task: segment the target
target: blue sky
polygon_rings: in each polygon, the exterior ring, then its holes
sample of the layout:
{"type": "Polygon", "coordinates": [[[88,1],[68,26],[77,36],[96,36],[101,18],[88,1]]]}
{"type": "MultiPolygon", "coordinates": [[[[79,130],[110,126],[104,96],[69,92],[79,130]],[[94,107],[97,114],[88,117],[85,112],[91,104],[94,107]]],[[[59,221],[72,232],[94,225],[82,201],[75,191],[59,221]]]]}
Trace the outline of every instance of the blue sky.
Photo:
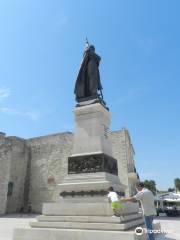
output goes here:
{"type": "Polygon", "coordinates": [[[165,0],[156,1],[112,0],[114,1],[56,0],[49,1],[43,0],[8,0],[0,2],[0,131],[6,132],[9,137],[13,135],[26,138],[66,131],[73,131],[74,126],[73,115],[73,108],[75,104],[73,90],[76,76],[82,56],[86,36],[96,46],[96,51],[102,58],[100,67],[101,79],[104,90],[104,96],[112,114],[111,130],[117,130],[126,126],[129,130],[136,153],[135,160],[141,179],[155,179],[158,189],[165,189],[173,186],[173,179],[180,176],[180,161],[179,157],[180,139],[180,113],[179,109],[180,97],[179,91],[180,87],[180,32],[179,28],[180,18],[179,12],[180,4],[178,0],[171,1],[165,0]]]}

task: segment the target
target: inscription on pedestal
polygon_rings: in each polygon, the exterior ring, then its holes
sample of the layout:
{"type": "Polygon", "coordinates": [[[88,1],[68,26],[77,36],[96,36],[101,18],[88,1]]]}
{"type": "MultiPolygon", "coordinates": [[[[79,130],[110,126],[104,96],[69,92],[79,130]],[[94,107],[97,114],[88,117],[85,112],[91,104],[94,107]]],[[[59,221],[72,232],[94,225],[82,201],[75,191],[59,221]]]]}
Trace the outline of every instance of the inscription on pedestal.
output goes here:
{"type": "Polygon", "coordinates": [[[68,160],[68,174],[85,173],[104,172],[110,173],[116,175],[118,175],[117,162],[117,160],[107,155],[102,153],[103,154],[98,154],[81,156],[69,157],[68,160]]]}

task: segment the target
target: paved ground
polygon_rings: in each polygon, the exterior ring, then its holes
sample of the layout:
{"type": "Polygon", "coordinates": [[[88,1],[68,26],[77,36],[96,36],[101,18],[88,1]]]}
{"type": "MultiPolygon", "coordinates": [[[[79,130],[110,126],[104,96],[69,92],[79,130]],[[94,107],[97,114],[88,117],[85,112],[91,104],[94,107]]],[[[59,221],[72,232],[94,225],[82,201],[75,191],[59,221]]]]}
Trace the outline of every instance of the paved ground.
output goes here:
{"type": "MultiPolygon", "coordinates": [[[[20,228],[29,227],[29,222],[31,221],[35,221],[35,215],[28,216],[26,215],[19,215],[15,214],[17,215],[7,215],[3,217],[0,218],[0,240],[12,240],[13,230],[15,228],[20,228]]],[[[169,233],[166,234],[163,234],[156,239],[161,240],[180,240],[180,218],[170,218],[163,216],[156,218],[155,222],[160,222],[161,224],[161,229],[169,233]]]]}
{"type": "Polygon", "coordinates": [[[159,235],[158,240],[180,240],[180,217],[172,217],[160,216],[154,221],[156,222],[160,222],[161,226],[161,230],[167,232],[166,234],[159,235]]]}
{"type": "Polygon", "coordinates": [[[31,216],[26,215],[22,215],[15,214],[11,215],[6,215],[0,218],[0,240],[12,240],[13,233],[13,229],[16,228],[20,228],[29,227],[29,222],[31,221],[35,221],[35,215],[29,215],[31,216]]]}

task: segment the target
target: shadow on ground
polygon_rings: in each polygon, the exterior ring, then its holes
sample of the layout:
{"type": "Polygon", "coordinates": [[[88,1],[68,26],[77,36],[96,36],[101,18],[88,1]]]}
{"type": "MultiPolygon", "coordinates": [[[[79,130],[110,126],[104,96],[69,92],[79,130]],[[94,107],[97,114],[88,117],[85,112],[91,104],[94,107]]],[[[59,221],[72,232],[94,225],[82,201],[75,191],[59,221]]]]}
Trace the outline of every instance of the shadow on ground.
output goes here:
{"type": "Polygon", "coordinates": [[[178,221],[179,220],[180,222],[180,217],[171,217],[163,216],[159,216],[154,219],[156,220],[163,220],[174,221],[178,221]]]}
{"type": "Polygon", "coordinates": [[[169,237],[166,237],[166,234],[161,234],[155,238],[157,239],[155,240],[177,240],[177,239],[169,237]]]}
{"type": "Polygon", "coordinates": [[[35,218],[39,215],[41,214],[7,214],[5,215],[1,215],[0,218],[35,218]]]}

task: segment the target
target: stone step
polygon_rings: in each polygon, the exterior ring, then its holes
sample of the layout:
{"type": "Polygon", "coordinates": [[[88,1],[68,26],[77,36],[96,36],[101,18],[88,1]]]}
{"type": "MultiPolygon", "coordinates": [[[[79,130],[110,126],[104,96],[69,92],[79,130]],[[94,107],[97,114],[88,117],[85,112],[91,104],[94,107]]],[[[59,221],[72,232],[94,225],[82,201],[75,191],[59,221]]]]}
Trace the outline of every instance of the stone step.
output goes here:
{"type": "Polygon", "coordinates": [[[98,223],[80,222],[31,222],[30,225],[33,228],[46,228],[65,229],[81,229],[96,230],[117,231],[121,231],[129,229],[133,227],[142,225],[144,222],[142,218],[134,220],[124,223],[118,223],[120,224],[114,223],[98,223]]]}
{"type": "MultiPolygon", "coordinates": [[[[78,216],[112,216],[113,212],[110,203],[106,202],[96,202],[92,203],[88,202],[73,202],[73,199],[72,202],[64,202],[64,201],[57,203],[44,203],[42,213],[43,211],[43,215],[55,216],[73,216],[71,215],[78,216]]],[[[124,215],[128,214],[137,213],[139,212],[139,207],[138,203],[128,203],[126,207],[121,211],[124,215]]]]}
{"type": "Polygon", "coordinates": [[[110,231],[94,230],[90,230],[70,229],[49,229],[37,228],[33,228],[31,229],[15,229],[14,232],[13,240],[90,240],[94,239],[111,240],[144,240],[143,236],[138,236],[132,231],[120,232],[122,231],[110,231]]]}
{"type": "Polygon", "coordinates": [[[137,219],[141,218],[142,220],[142,214],[140,213],[137,213],[133,214],[125,215],[118,217],[100,216],[49,216],[41,215],[36,218],[39,222],[81,222],[98,223],[121,223],[137,219]]]}

